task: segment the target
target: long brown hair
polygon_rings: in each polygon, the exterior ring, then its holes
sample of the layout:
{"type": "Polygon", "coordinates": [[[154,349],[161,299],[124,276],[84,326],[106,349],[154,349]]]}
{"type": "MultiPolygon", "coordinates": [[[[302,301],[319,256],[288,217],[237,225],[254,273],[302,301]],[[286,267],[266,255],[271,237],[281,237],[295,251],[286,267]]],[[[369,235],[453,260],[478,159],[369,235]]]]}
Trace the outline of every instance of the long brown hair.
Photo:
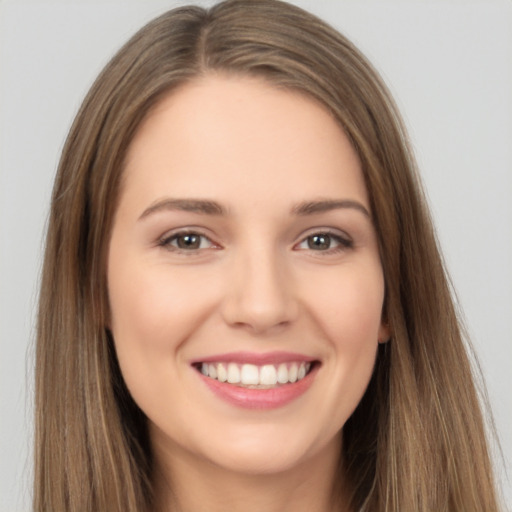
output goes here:
{"type": "Polygon", "coordinates": [[[127,149],[138,127],[154,106],[175,88],[206,73],[258,76],[281,88],[302,91],[328,108],[350,139],[361,160],[379,240],[386,285],[385,316],[392,330],[392,340],[379,348],[374,374],[362,401],[344,427],[340,468],[348,491],[351,510],[396,512],[413,511],[498,511],[479,400],[450,289],[403,125],[388,91],[370,64],[346,38],[317,18],[296,7],[277,0],[228,0],[211,8],[185,7],[169,11],[140,30],[114,57],[96,80],[78,113],[65,145],[54,186],[40,296],[36,361],[35,511],[110,512],[150,511],[152,500],[152,458],[145,417],[126,391],[107,326],[109,313],[106,285],[106,252],[127,149]]]}

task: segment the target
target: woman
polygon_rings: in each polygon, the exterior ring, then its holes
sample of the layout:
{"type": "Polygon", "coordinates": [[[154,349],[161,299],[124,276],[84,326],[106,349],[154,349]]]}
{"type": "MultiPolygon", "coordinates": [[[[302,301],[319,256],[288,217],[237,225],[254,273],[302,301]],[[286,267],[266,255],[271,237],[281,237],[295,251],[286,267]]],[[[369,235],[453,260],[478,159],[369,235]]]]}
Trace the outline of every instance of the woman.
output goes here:
{"type": "Polygon", "coordinates": [[[193,7],[173,10],[141,29],[110,62],[94,84],[76,118],[62,155],[54,190],[40,302],[37,357],[35,510],[56,510],[256,510],[497,510],[492,474],[476,392],[444,270],[401,122],[387,91],[371,66],[347,40],[313,16],[280,1],[234,1],[223,2],[208,11],[193,7]]]}

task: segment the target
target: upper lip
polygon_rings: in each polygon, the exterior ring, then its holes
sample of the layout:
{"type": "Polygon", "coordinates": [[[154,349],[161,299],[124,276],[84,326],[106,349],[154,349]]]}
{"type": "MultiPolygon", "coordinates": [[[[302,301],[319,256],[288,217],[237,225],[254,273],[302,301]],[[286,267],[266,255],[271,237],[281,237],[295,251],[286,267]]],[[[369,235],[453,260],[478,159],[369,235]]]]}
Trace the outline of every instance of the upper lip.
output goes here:
{"type": "Polygon", "coordinates": [[[195,359],[190,362],[194,365],[200,363],[210,363],[231,362],[241,364],[251,364],[259,366],[270,364],[277,364],[291,362],[312,362],[317,360],[316,358],[298,353],[279,351],[260,353],[240,351],[238,352],[233,352],[213,355],[195,359]]]}

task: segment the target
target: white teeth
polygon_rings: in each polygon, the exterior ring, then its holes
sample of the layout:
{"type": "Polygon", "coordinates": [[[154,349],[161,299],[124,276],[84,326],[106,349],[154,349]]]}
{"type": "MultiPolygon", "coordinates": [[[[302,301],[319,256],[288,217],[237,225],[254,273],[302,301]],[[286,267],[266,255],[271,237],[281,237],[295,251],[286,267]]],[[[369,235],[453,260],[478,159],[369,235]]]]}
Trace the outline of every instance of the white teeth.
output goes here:
{"type": "Polygon", "coordinates": [[[264,385],[275,386],[277,382],[277,373],[275,367],[272,365],[264,365],[260,371],[260,384],[264,385]]]}
{"type": "Polygon", "coordinates": [[[228,375],[226,367],[221,363],[217,365],[217,379],[221,382],[226,382],[228,378],[228,375]]]}
{"type": "Polygon", "coordinates": [[[294,363],[290,365],[289,372],[289,381],[293,383],[297,381],[298,375],[298,367],[296,363],[294,363]]]}
{"type": "Polygon", "coordinates": [[[213,364],[209,364],[208,367],[208,373],[210,377],[216,379],[217,377],[217,370],[215,365],[213,364]]]}
{"type": "Polygon", "coordinates": [[[260,383],[258,367],[254,365],[250,364],[243,364],[241,371],[240,382],[245,385],[257,385],[260,383]]]}
{"type": "Polygon", "coordinates": [[[234,384],[235,383],[239,383],[240,381],[240,371],[237,364],[233,363],[229,363],[228,365],[227,376],[227,382],[234,384]]]}
{"type": "Polygon", "coordinates": [[[291,362],[293,363],[282,363],[278,365],[266,364],[268,365],[259,366],[252,364],[222,363],[202,363],[200,367],[200,372],[204,375],[222,382],[227,382],[231,384],[239,384],[243,386],[252,386],[273,387],[279,384],[283,384],[294,383],[304,378],[311,368],[311,363],[300,362],[302,363],[291,362]]]}
{"type": "Polygon", "coordinates": [[[288,382],[288,369],[286,365],[287,364],[280,364],[277,371],[277,381],[282,384],[284,384],[288,382]]]}

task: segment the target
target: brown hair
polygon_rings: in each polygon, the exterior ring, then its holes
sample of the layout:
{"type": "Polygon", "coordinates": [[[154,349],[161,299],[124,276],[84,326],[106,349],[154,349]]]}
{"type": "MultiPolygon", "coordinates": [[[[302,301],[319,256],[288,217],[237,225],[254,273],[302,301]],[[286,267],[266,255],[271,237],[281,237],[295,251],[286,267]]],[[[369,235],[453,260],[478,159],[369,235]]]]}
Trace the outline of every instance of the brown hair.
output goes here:
{"type": "Polygon", "coordinates": [[[138,127],[158,101],[175,88],[208,72],[261,77],[278,87],[301,91],[325,105],[340,123],[361,159],[378,236],[386,284],[385,315],[393,331],[392,341],[379,347],[375,370],[365,396],[344,427],[340,469],[348,485],[351,510],[396,512],[411,511],[498,511],[481,412],[470,365],[440,254],[403,126],[389,93],[372,67],[349,41],[322,21],[300,9],[277,0],[228,0],[211,8],[185,7],[169,11],[140,30],[115,56],[96,80],[78,113],[65,144],[54,187],[41,287],[36,360],[35,511],[149,511],[152,501],[152,460],[145,418],[126,390],[107,329],[108,307],[106,284],[106,252],[127,149],[138,127]]]}

